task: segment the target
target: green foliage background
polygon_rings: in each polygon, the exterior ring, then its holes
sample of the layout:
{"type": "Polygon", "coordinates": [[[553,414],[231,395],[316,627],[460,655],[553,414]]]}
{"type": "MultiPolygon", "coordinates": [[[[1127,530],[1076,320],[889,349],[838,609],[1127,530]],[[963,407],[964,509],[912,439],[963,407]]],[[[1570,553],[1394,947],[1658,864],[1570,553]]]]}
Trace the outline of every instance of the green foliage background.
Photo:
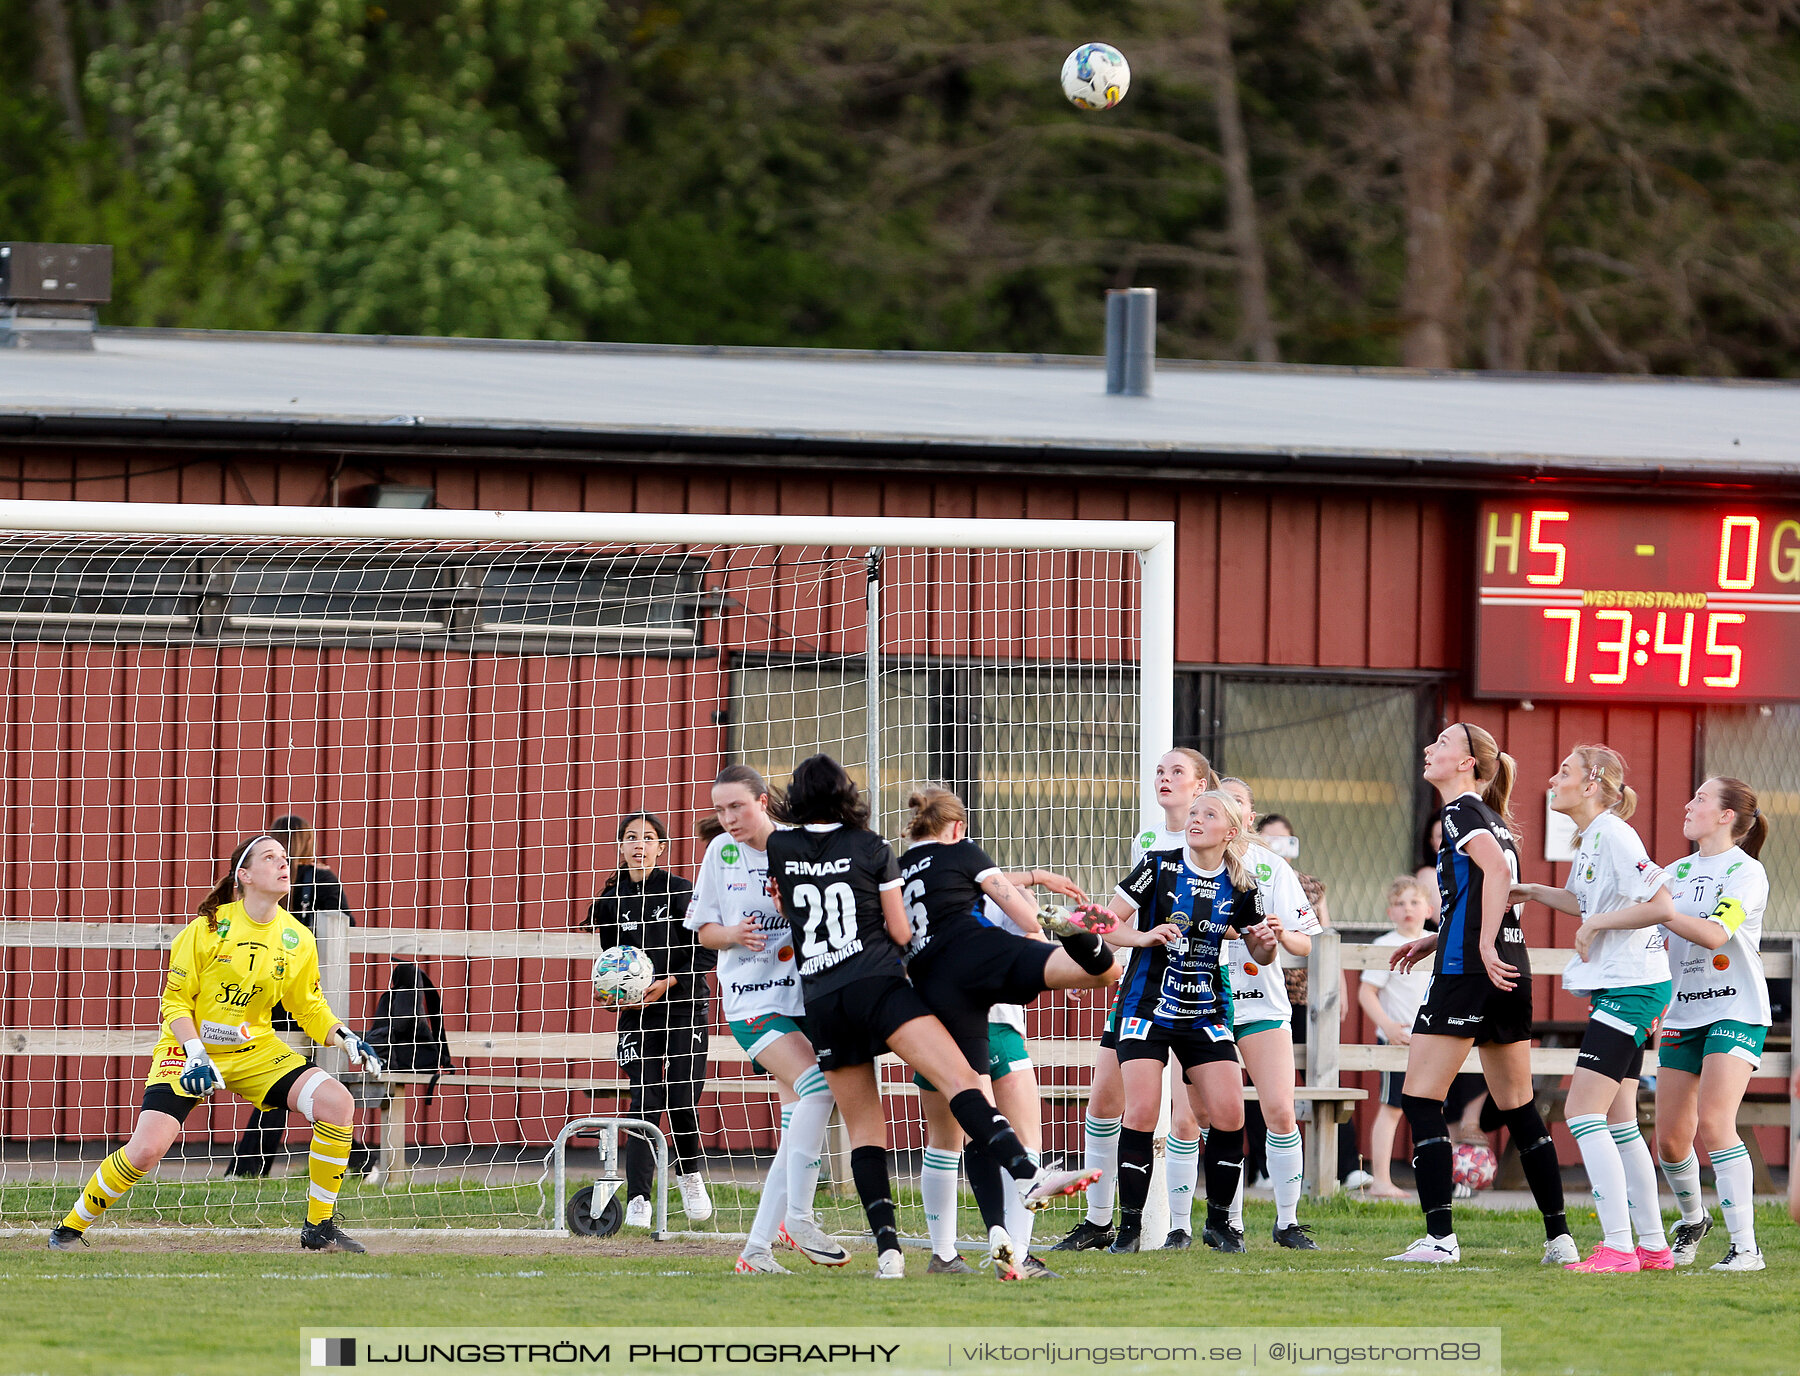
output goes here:
{"type": "MultiPolygon", "coordinates": [[[[118,282],[105,323],[522,337],[1073,352],[1098,348],[1103,289],[1132,283],[1160,288],[1164,354],[1243,358],[1210,66],[1193,55],[1200,6],[1166,0],[332,0],[24,0],[0,9],[0,238],[114,243],[118,282]],[[1118,111],[1084,115],[1061,101],[1054,75],[1068,47],[1100,35],[1134,58],[1134,90],[1118,111]],[[76,120],[52,80],[45,16],[63,11],[80,94],[76,120]]],[[[1546,105],[1545,185],[1530,223],[1528,367],[1782,376],[1800,372],[1800,26],[1780,0],[1632,3],[1597,8],[1625,27],[1618,70],[1546,105]]],[[[1405,81],[1405,6],[1396,0],[1243,0],[1231,7],[1232,39],[1280,350],[1291,361],[1397,363],[1406,254],[1400,148],[1406,118],[1380,80],[1390,51],[1405,81]]],[[[1492,285],[1480,250],[1505,205],[1472,200],[1461,363],[1492,366],[1492,285]]],[[[1468,3],[1458,83],[1476,94],[1510,80],[1482,17],[1511,7],[1468,3]]],[[[1506,195],[1505,159],[1488,180],[1506,195]]]]}

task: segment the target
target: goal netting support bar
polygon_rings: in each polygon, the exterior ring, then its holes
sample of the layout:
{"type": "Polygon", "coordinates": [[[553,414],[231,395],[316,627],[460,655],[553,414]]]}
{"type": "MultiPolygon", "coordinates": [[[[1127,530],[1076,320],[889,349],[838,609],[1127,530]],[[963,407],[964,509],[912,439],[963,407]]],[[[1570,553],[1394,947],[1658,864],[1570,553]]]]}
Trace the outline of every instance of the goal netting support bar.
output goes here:
{"type": "MultiPolygon", "coordinates": [[[[312,923],[333,1008],[362,1028],[403,963],[421,968],[438,990],[452,1069],[436,1078],[400,1067],[382,1083],[348,1076],[358,1100],[357,1157],[340,1204],[351,1228],[555,1228],[548,1149],[570,1119],[630,1114],[613,1013],[594,1002],[589,972],[601,943],[578,926],[619,863],[618,819],[640,809],[664,818],[674,841],[662,865],[692,880],[716,772],[742,761],[778,784],[806,754],[833,753],[870,794],[879,830],[900,848],[908,793],[927,782],[952,786],[971,807],[973,835],[1004,868],[1056,870],[1103,897],[1126,871],[1133,835],[1159,817],[1147,785],[1173,719],[1174,533],[1170,523],[370,510],[0,501],[0,762],[5,851],[0,888],[0,1229],[57,1223],[97,1161],[131,1133],[155,1036],[169,947],[239,841],[294,813],[312,824],[312,923]]],[[[194,1110],[175,1149],[103,1227],[290,1228],[304,1204],[307,1136],[299,1119],[261,1122],[268,1175],[227,1176],[251,1108],[223,1093],[194,1110]]],[[[776,1140],[780,1105],[729,1034],[709,984],[705,1068],[691,1077],[701,1161],[715,1211],[703,1230],[745,1232],[776,1140]]],[[[1027,1013],[1046,1153],[1079,1160],[1085,1099],[1104,1003],[1044,996],[1027,1013]]],[[[882,1067],[904,1231],[923,1233],[915,1179],[924,1130],[909,1073],[882,1067]]],[[[818,1200],[820,1221],[849,1235],[864,1229],[840,1139],[834,1135],[818,1200]]],[[[577,1137],[568,1157],[571,1190],[599,1171],[594,1141],[577,1137]]],[[[670,1227],[693,1228],[671,1198],[670,1227]]]]}

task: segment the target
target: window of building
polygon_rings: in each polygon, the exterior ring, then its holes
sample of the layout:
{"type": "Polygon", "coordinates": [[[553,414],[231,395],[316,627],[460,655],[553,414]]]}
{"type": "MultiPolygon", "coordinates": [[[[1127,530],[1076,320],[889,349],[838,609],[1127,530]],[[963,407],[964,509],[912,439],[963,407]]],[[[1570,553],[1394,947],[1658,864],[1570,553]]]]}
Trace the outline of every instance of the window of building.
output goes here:
{"type": "Polygon", "coordinates": [[[1758,808],[1770,820],[1769,835],[1759,858],[1767,869],[1771,892],[1764,920],[1765,932],[1800,933],[1800,796],[1800,705],[1787,705],[1709,708],[1705,714],[1701,759],[1703,777],[1719,775],[1742,779],[1756,792],[1758,808]]]}
{"type": "Polygon", "coordinates": [[[1414,870],[1423,820],[1437,801],[1419,778],[1421,745],[1436,732],[1437,686],[1431,681],[1358,681],[1202,669],[1184,674],[1177,696],[1181,742],[1201,749],[1222,774],[1239,776],[1250,784],[1258,813],[1286,816],[1300,842],[1296,867],[1323,880],[1332,922],[1344,926],[1384,926],[1385,886],[1394,876],[1414,870]]]}
{"type": "Polygon", "coordinates": [[[130,639],[192,629],[199,611],[197,564],[193,558],[119,554],[77,548],[52,550],[17,548],[0,551],[0,629],[12,639],[130,639]]]}

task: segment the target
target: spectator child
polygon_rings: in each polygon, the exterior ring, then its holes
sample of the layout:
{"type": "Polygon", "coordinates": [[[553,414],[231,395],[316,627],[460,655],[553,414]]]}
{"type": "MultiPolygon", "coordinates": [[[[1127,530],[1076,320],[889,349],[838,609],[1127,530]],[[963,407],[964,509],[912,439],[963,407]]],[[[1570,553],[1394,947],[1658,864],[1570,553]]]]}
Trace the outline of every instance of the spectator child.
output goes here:
{"type": "MultiPolygon", "coordinates": [[[[1359,994],[1360,1007],[1376,1025],[1379,1044],[1409,1044],[1413,1022],[1431,979],[1429,971],[1416,969],[1403,974],[1383,967],[1363,972],[1359,994]]],[[[1381,1100],[1371,1133],[1371,1167],[1374,1179],[1369,1191],[1371,1198],[1404,1199],[1408,1196],[1391,1182],[1391,1163],[1394,1138],[1402,1115],[1400,1101],[1404,1072],[1383,1072],[1381,1100]]],[[[1414,878],[1402,875],[1388,885],[1386,914],[1393,930],[1376,939],[1375,945],[1396,947],[1423,935],[1432,903],[1414,878]]]]}

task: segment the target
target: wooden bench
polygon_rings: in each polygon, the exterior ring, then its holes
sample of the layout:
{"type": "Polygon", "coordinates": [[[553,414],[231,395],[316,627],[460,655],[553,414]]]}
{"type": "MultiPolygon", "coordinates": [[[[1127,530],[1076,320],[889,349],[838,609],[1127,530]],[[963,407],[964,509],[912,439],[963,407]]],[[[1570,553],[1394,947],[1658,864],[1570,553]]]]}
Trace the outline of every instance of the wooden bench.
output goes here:
{"type": "MultiPolygon", "coordinates": [[[[1339,1043],[1339,1027],[1334,1017],[1328,1028],[1315,1021],[1310,1029],[1318,1041],[1330,1044],[1339,1072],[1405,1071],[1408,1052],[1404,1045],[1339,1043]]],[[[1746,1095],[1736,1120],[1742,1128],[1786,1125],[1792,1134],[1800,1134],[1800,1104],[1785,1093],[1753,1090],[1746,1095]]],[[[1315,937],[1308,992],[1318,984],[1322,953],[1338,944],[1338,970],[1388,969],[1393,946],[1340,945],[1339,933],[1327,932],[1315,937]]],[[[1533,1078],[1561,1081],[1574,1072],[1579,1047],[1532,1046],[1530,1055],[1533,1078]]],[[[1762,958],[1766,975],[1771,979],[1792,977],[1794,961],[1791,938],[1771,936],[1765,940],[1762,958]]],[[[1573,954],[1562,949],[1532,949],[1529,954],[1533,975],[1560,974],[1573,954]]],[[[1769,1050],[1763,1055],[1756,1078],[1788,1080],[1793,1070],[1792,1051],[1769,1050]]],[[[1758,1192],[1773,1193],[1775,1186],[1754,1131],[1741,1134],[1754,1162],[1758,1192]]],[[[1560,1119],[1567,1089],[1557,1082],[1538,1091],[1539,1104],[1547,1123],[1560,1119]]],[[[1509,1187],[1523,1184],[1510,1142],[1502,1161],[1500,1183],[1509,1187]]],[[[1462,1068],[1465,1072],[1480,1073],[1479,1053],[1472,1049],[1462,1068]]],[[[1645,1051],[1644,1074],[1654,1074],[1658,1064],[1654,1047],[1645,1051]]],[[[1305,1066],[1309,1048],[1296,1048],[1297,1059],[1305,1066]]],[[[1643,1104],[1639,1118],[1648,1124],[1643,1104]]]]}
{"type": "MultiPolygon", "coordinates": [[[[1339,1085],[1343,1073],[1405,1070],[1406,1047],[1341,1043],[1340,972],[1387,967],[1392,946],[1344,945],[1338,932],[1329,929],[1315,937],[1309,961],[1308,1043],[1294,1049],[1307,1083],[1295,1087],[1295,1100],[1314,1107],[1307,1168],[1317,1194],[1336,1190],[1336,1127],[1368,1092],[1339,1085]]],[[[587,933],[561,930],[499,932],[351,927],[342,913],[315,914],[323,990],[336,1008],[345,1006],[351,954],[412,958],[591,960],[601,952],[601,939],[587,933]]],[[[622,1095],[629,1087],[621,1077],[486,1072],[468,1065],[480,1061],[613,1062],[617,1034],[485,1030],[448,1033],[452,1057],[461,1068],[439,1080],[439,1091],[453,1087],[622,1095]]],[[[182,928],[180,924],[0,920],[0,946],[166,952],[182,928]]],[[[157,1028],[0,1028],[0,1056],[135,1057],[147,1055],[157,1038],[157,1028]]],[[[392,1089],[381,1112],[381,1139],[387,1167],[403,1177],[410,1097],[430,1076],[397,1074],[384,1077],[392,1089]]],[[[1747,1096],[1740,1123],[1800,1127],[1800,1107],[1781,1095],[1758,1092],[1747,1096]]],[[[1095,1042],[1032,1041],[1032,1061],[1041,1068],[1092,1069],[1095,1042]]],[[[709,1074],[704,1092],[764,1098],[774,1095],[773,1082],[763,1077],[709,1074]]],[[[1531,1050],[1533,1075],[1560,1079],[1574,1071],[1576,1049],[1539,1046],[1531,1050]]],[[[750,1060],[732,1037],[713,1035],[708,1048],[709,1067],[742,1070],[750,1060]]],[[[1571,955],[1562,949],[1530,952],[1534,974],[1559,974],[1571,955]]],[[[1771,978],[1791,975],[1793,958],[1772,939],[1763,962],[1771,978]]],[[[1759,1077],[1787,1077],[1792,1056],[1776,1051],[1765,1055],[1759,1077]]],[[[1051,1085],[1042,1092],[1052,1102],[1085,1101],[1086,1087],[1051,1085]]],[[[341,1052],[331,1047],[317,1052],[320,1065],[342,1076],[348,1069],[341,1052]]],[[[883,1080],[883,1095],[902,1098],[917,1094],[909,1080],[883,1080]]],[[[1761,1189],[1768,1170],[1750,1133],[1761,1189]]],[[[1479,1071],[1479,1057],[1472,1051],[1464,1069],[1479,1071]]],[[[291,1044],[311,1049],[296,1033],[291,1044]]]]}

